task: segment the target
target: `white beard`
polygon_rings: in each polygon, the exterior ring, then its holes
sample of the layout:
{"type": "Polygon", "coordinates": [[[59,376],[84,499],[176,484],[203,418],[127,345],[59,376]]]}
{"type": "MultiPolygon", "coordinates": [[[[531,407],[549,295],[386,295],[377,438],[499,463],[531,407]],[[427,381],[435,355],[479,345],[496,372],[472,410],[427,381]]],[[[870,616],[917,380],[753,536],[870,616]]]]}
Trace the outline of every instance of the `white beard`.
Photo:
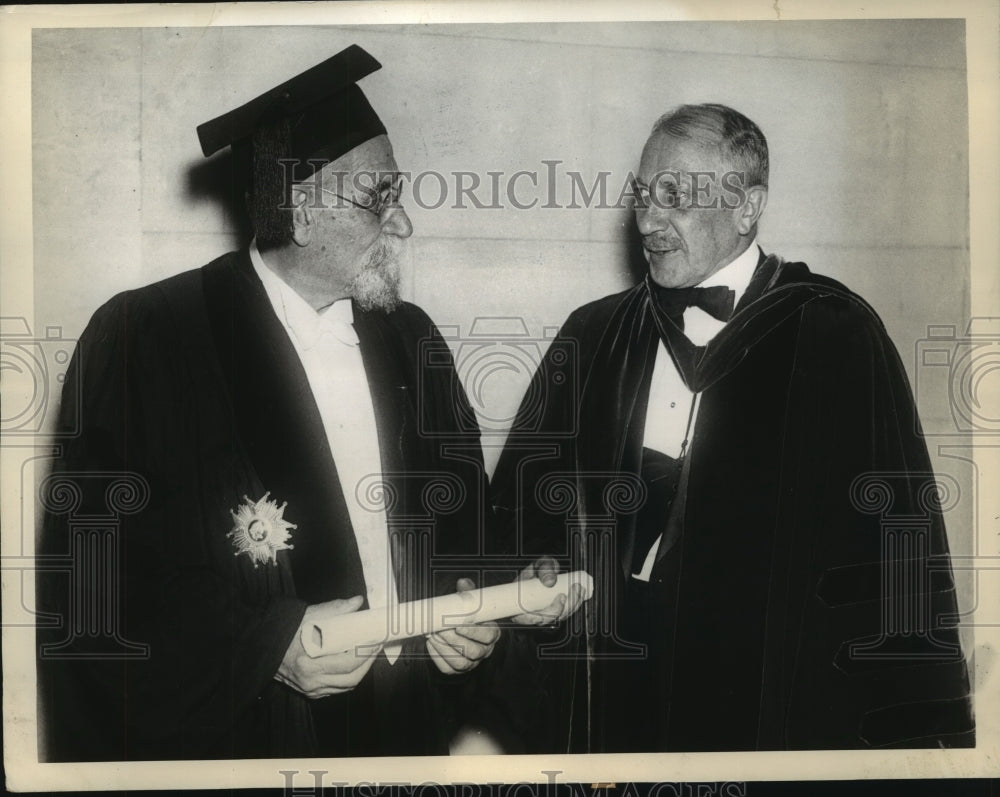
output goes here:
{"type": "Polygon", "coordinates": [[[383,235],[372,249],[361,269],[347,286],[348,295],[355,300],[363,310],[379,310],[390,312],[398,307],[401,302],[399,294],[400,270],[399,258],[401,245],[396,239],[383,235]]]}

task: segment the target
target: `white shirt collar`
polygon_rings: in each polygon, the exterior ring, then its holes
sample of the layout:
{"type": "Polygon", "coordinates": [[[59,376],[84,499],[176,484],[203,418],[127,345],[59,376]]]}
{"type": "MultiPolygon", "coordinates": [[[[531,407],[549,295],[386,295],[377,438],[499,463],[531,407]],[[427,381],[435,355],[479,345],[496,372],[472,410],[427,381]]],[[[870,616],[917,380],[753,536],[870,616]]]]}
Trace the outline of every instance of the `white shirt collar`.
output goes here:
{"type": "Polygon", "coordinates": [[[274,271],[264,261],[256,245],[256,241],[252,240],[249,247],[249,257],[276,314],[288,332],[301,347],[308,349],[315,344],[324,331],[330,331],[338,339],[348,345],[357,345],[358,341],[352,325],[354,321],[352,302],[347,298],[338,300],[320,312],[316,311],[274,271]]]}
{"type": "Polygon", "coordinates": [[[749,247],[731,262],[701,282],[698,287],[726,286],[735,292],[734,307],[738,304],[748,287],[759,260],[760,251],[755,238],[749,247]]]}

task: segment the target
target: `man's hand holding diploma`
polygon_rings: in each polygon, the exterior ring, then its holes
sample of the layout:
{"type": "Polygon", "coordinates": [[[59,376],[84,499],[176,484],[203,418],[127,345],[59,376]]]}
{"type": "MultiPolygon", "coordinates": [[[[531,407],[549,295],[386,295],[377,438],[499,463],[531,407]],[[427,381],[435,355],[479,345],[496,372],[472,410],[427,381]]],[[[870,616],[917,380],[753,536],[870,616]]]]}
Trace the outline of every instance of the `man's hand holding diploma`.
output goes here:
{"type": "Polygon", "coordinates": [[[364,646],[380,647],[414,637],[433,638],[427,649],[442,658],[435,664],[449,663],[454,666],[441,672],[465,671],[491,651],[499,635],[493,621],[524,616],[519,622],[530,625],[556,621],[570,614],[593,593],[593,579],[584,571],[557,574],[554,561],[533,564],[531,572],[546,571],[541,573],[551,584],[525,574],[513,582],[475,590],[472,580],[460,579],[458,592],[385,607],[374,608],[358,612],[353,602],[345,608],[340,601],[311,607],[300,627],[299,640],[308,657],[319,658],[364,646]]]}
{"type": "MultiPolygon", "coordinates": [[[[590,596],[583,584],[576,582],[570,585],[568,593],[564,594],[560,593],[548,606],[541,610],[522,613],[511,618],[511,621],[520,625],[544,625],[557,623],[571,616],[590,596]]],[[[519,576],[519,580],[526,581],[537,577],[546,587],[553,588],[556,584],[559,571],[559,563],[551,557],[542,557],[523,569],[519,576]]]]}
{"type": "Polygon", "coordinates": [[[303,628],[310,629],[316,615],[336,616],[356,612],[363,604],[363,596],[355,596],[346,600],[336,600],[307,607],[304,617],[286,652],[275,678],[311,699],[315,699],[346,692],[357,686],[367,673],[381,649],[381,646],[356,646],[344,652],[333,653],[314,657],[307,654],[301,641],[303,628]]]}
{"type": "MultiPolygon", "coordinates": [[[[479,624],[457,626],[426,636],[426,648],[433,662],[443,674],[450,675],[467,672],[475,668],[480,662],[491,654],[501,634],[496,622],[486,622],[479,624]]],[[[466,592],[475,589],[475,583],[469,578],[460,578],[456,584],[458,592],[466,592]]]]}

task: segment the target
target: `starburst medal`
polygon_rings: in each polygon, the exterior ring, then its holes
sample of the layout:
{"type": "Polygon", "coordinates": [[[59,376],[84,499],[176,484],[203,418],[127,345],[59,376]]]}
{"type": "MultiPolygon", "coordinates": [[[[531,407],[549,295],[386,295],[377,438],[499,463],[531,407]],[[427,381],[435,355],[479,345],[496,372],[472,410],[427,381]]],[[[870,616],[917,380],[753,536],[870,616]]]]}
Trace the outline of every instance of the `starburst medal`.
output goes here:
{"type": "Polygon", "coordinates": [[[277,551],[294,548],[287,542],[290,536],[290,529],[295,529],[296,525],[283,520],[283,514],[287,501],[279,507],[276,501],[268,500],[270,493],[266,492],[262,498],[255,502],[244,495],[244,502],[234,512],[230,509],[235,525],[227,536],[232,539],[236,549],[235,556],[245,553],[249,556],[255,567],[262,563],[270,562],[276,564],[277,551]]]}

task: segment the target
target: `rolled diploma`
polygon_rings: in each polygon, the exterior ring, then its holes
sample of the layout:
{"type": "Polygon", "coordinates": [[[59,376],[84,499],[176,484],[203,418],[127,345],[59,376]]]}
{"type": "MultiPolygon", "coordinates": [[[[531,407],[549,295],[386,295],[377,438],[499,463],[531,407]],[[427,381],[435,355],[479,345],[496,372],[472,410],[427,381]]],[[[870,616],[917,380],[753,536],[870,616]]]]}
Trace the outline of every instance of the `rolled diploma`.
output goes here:
{"type": "Polygon", "coordinates": [[[352,650],[356,648],[390,643],[462,626],[504,619],[523,613],[539,611],[546,608],[560,595],[568,595],[572,583],[583,586],[584,600],[589,600],[593,591],[592,577],[583,570],[558,575],[555,586],[547,587],[537,578],[399,604],[392,612],[386,607],[372,609],[345,614],[325,616],[319,614],[301,630],[301,642],[307,654],[313,657],[352,650]]]}

